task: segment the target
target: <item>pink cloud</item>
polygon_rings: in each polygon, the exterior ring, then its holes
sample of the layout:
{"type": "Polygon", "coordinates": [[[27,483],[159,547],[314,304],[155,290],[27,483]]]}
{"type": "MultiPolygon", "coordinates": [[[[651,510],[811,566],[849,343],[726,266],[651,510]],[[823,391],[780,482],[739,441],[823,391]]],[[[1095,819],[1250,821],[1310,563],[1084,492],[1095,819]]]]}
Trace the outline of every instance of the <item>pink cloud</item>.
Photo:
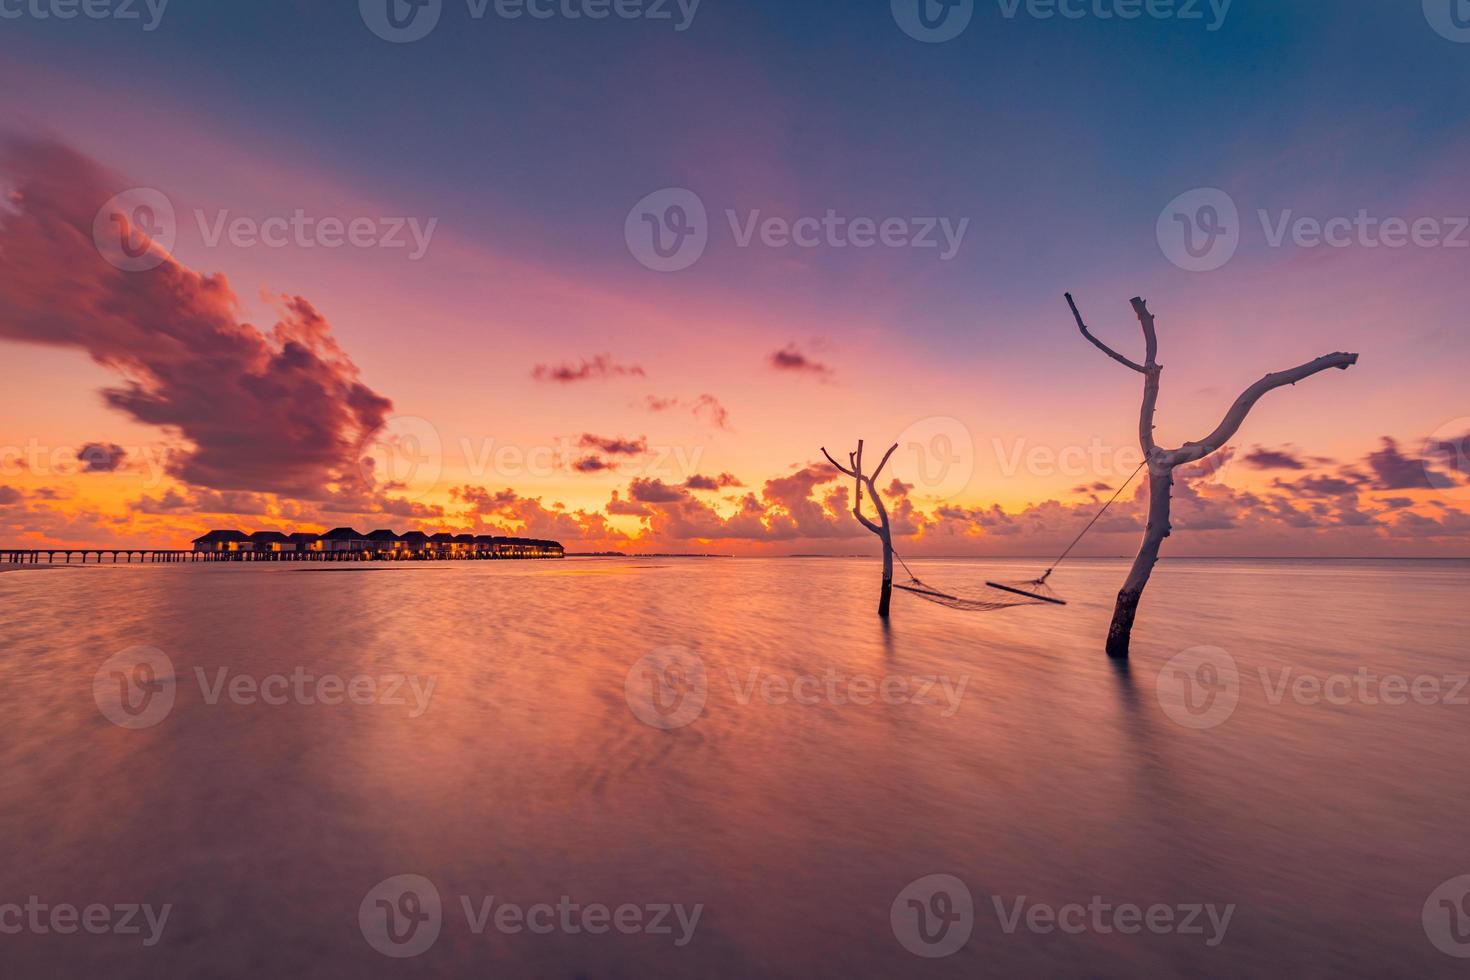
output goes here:
{"type": "Polygon", "coordinates": [[[554,383],[567,384],[612,377],[631,376],[643,377],[646,373],[641,366],[618,364],[607,354],[600,354],[590,360],[584,359],[574,366],[568,363],[557,365],[540,364],[533,368],[532,376],[535,380],[554,383]]]}
{"type": "Polygon", "coordinates": [[[169,457],[171,474],[190,484],[221,490],[265,491],[312,498],[348,486],[363,488],[358,449],[381,425],[392,403],[360,381],[358,369],[336,343],[326,320],[301,296],[285,299],[281,319],[267,333],[239,320],[237,299],[223,275],[202,276],[167,257],[153,270],[121,271],[105,260],[93,241],[93,221],[101,206],[128,184],[77,152],[56,142],[10,142],[0,149],[0,170],[12,186],[8,210],[0,212],[0,292],[7,300],[0,317],[0,338],[81,350],[122,377],[119,384],[102,390],[104,403],[138,421],[180,434],[192,447],[169,457]]]}
{"type": "Polygon", "coordinates": [[[834,373],[830,367],[809,357],[803,353],[793,343],[769,355],[768,363],[777,370],[814,375],[820,377],[829,377],[834,373]]]}

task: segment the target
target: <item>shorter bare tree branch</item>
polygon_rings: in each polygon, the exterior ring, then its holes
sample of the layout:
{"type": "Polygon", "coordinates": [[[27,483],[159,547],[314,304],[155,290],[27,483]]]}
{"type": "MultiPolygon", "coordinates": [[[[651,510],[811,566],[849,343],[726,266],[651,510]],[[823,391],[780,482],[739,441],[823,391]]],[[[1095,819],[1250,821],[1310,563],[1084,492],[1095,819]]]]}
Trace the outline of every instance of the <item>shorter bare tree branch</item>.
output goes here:
{"type": "Polygon", "coordinates": [[[846,468],[836,462],[824,447],[820,450],[830,463],[843,474],[852,477],[856,475],[852,469],[846,468]]]}
{"type": "Polygon", "coordinates": [[[1115,351],[1097,338],[1089,329],[1085,323],[1070,293],[1066,293],[1065,297],[1083,336],[1112,359],[1139,373],[1145,373],[1144,367],[1115,351]]]}
{"type": "Polygon", "coordinates": [[[868,479],[871,488],[873,481],[876,481],[892,455],[899,446],[896,442],[885,454],[877,467],[868,479]]]}

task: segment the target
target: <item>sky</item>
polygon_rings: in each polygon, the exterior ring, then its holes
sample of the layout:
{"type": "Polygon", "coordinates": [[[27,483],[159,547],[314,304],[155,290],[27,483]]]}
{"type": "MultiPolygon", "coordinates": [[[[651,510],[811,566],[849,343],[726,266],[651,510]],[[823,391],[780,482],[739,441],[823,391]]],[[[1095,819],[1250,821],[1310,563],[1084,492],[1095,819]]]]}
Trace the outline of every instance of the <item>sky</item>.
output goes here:
{"type": "Polygon", "coordinates": [[[869,553],[876,542],[851,516],[853,487],[821,458],[899,446],[879,480],[905,555],[1052,555],[1122,487],[1080,554],[1130,554],[1142,524],[1138,379],[1078,334],[1064,292],[1108,345],[1140,359],[1143,341],[1128,300],[1142,295],[1159,322],[1162,387],[1157,437],[1166,446],[1204,437],[1240,391],[1263,375],[1342,349],[1360,361],[1265,396],[1228,447],[1178,481],[1171,555],[1470,556],[1470,403],[1465,396],[1470,190],[1465,181],[1470,34],[1444,2],[1020,0],[809,0],[472,0],[209,3],[198,0],[0,0],[0,527],[0,546],[183,546],[205,528],[463,530],[556,538],[572,549],[765,555],[869,553]]]}

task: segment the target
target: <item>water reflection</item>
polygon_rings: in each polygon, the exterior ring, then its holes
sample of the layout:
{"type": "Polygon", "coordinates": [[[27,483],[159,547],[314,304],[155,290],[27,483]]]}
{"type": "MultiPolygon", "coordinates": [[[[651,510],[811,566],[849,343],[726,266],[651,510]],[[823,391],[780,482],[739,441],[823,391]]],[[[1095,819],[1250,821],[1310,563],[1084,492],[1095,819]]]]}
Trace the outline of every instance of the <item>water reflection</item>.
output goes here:
{"type": "MultiPolygon", "coordinates": [[[[1453,963],[1426,940],[1420,908],[1470,850],[1461,754],[1470,707],[1273,702],[1263,676],[1321,676],[1362,666],[1407,676],[1465,674],[1465,563],[1165,563],[1151,586],[1130,664],[1108,661],[1100,647],[1122,563],[1079,562],[1058,575],[1072,605],[969,614],[897,597],[891,624],[871,615],[876,569],[871,561],[687,561],[445,565],[340,573],[264,567],[94,568],[0,575],[7,668],[0,827],[11,846],[5,892],[79,902],[127,897],[175,904],[165,937],[146,957],[120,936],[4,936],[6,963],[20,975],[210,975],[222,963],[310,976],[397,976],[404,964],[374,952],[356,921],[364,895],[391,875],[423,875],[444,897],[442,932],[412,966],[425,976],[713,975],[971,976],[981,971],[1134,975],[1151,972],[1372,974],[1383,964],[1430,975],[1453,963]],[[1005,932],[993,901],[1231,902],[1238,910],[1218,948],[1190,936],[1005,932]],[[693,940],[679,948],[653,934],[473,931],[459,899],[492,895],[528,908],[538,902],[702,904],[693,940]],[[177,702],[165,721],[143,732],[110,726],[92,702],[92,676],[106,656],[142,643],[167,652],[178,674],[177,702]],[[1240,703],[1226,722],[1203,731],[1177,725],[1160,707],[1156,672],[1171,655],[1202,642],[1228,649],[1241,666],[1240,703]],[[954,956],[920,961],[895,938],[889,906],[912,881],[939,872],[961,880],[974,895],[974,933],[954,956]],[[627,700],[628,671],[641,656],[666,645],[691,650],[707,672],[707,698],[690,722],[665,730],[642,723],[627,700]],[[414,717],[410,704],[241,701],[215,680],[289,678],[300,669],[316,677],[434,679],[428,710],[414,717]]],[[[939,577],[961,588],[1016,574],[1002,563],[946,562],[939,577]]]]}

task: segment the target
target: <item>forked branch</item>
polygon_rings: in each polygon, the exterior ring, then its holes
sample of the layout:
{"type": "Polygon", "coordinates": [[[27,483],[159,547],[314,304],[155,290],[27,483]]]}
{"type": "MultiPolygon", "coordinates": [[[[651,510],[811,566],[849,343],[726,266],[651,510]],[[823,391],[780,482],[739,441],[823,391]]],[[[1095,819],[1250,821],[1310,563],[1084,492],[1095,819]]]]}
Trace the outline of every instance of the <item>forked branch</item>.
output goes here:
{"type": "Polygon", "coordinates": [[[1066,299],[1073,314],[1079,329],[1084,337],[1100,350],[1119,363],[1139,373],[1145,373],[1145,367],[1133,361],[1109,347],[1094,335],[1085,323],[1070,293],[1065,293],[1066,299]]]}
{"type": "MultiPolygon", "coordinates": [[[[821,451],[831,465],[845,475],[854,478],[856,474],[852,468],[843,466],[834,459],[823,446],[821,451]]],[[[853,455],[850,454],[850,461],[853,455]]]]}
{"type": "Polygon", "coordinates": [[[1276,388],[1291,385],[1323,371],[1333,368],[1344,370],[1357,363],[1359,355],[1355,353],[1335,352],[1293,368],[1269,374],[1250,386],[1238,397],[1214,431],[1202,440],[1186,444],[1172,454],[1177,464],[1193,462],[1218,450],[1237,432],[1252,408],[1264,394],[1276,388]]]}
{"type": "Polygon", "coordinates": [[[874,482],[898,447],[896,443],[888,450],[878,466],[871,475],[864,474],[862,466],[863,440],[859,440],[857,451],[849,454],[849,466],[845,467],[836,461],[823,446],[821,451],[831,465],[845,475],[854,479],[855,485],[853,516],[866,528],[876,534],[883,534],[888,522],[886,511],[879,498],[874,482]],[[882,525],[874,523],[862,512],[863,490],[865,486],[873,499],[882,525]]]}

